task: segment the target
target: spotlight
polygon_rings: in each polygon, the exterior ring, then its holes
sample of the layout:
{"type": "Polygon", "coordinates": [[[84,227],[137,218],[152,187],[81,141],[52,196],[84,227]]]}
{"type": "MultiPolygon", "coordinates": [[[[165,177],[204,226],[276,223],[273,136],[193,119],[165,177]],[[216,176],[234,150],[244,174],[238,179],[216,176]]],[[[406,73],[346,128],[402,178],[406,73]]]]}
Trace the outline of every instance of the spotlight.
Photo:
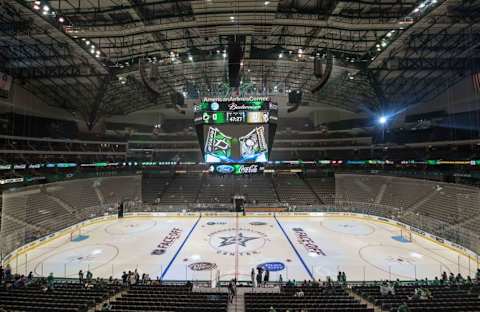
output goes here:
{"type": "Polygon", "coordinates": [[[388,120],[389,119],[385,116],[381,116],[380,118],[379,116],[378,123],[382,125],[386,124],[386,123],[388,120]]]}
{"type": "Polygon", "coordinates": [[[44,5],[43,7],[43,11],[47,12],[51,9],[46,5],[44,5]]]}
{"type": "Polygon", "coordinates": [[[59,17],[58,21],[61,23],[64,23],[65,19],[63,17],[59,17]]]}
{"type": "Polygon", "coordinates": [[[189,61],[193,62],[193,56],[191,55],[189,55],[188,58],[189,61]]]}

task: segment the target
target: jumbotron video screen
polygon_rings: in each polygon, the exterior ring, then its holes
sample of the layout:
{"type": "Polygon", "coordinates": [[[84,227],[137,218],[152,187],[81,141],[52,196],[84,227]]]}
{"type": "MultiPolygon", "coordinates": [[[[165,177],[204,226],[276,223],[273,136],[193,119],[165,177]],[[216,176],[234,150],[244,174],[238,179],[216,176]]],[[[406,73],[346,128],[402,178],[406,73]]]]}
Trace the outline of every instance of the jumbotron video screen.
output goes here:
{"type": "Polygon", "coordinates": [[[205,162],[210,163],[253,163],[266,162],[268,159],[268,124],[235,124],[237,125],[228,124],[226,125],[204,125],[204,141],[203,149],[205,162]]]}

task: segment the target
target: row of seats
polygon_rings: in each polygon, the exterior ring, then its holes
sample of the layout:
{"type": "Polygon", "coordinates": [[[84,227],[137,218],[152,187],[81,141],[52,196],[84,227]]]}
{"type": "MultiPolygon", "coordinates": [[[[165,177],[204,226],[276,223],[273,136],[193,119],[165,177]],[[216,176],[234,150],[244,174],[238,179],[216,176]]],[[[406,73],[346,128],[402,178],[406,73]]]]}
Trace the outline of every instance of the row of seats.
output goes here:
{"type": "Polygon", "coordinates": [[[313,312],[313,311],[324,312],[349,312],[353,311],[362,312],[373,312],[373,309],[367,308],[367,304],[362,304],[348,294],[340,287],[282,287],[281,293],[245,293],[245,312],[254,312],[267,311],[272,308],[279,312],[290,311],[295,311],[299,310],[313,312]],[[300,291],[303,294],[299,295],[300,291]]]}
{"type": "Polygon", "coordinates": [[[0,307],[9,311],[23,312],[52,311],[85,311],[108,298],[120,290],[118,287],[105,285],[101,287],[85,288],[83,284],[77,283],[56,283],[52,289],[45,291],[41,283],[35,283],[25,288],[8,289],[0,288],[0,307]]]}
{"type": "Polygon", "coordinates": [[[126,200],[135,200],[141,198],[141,176],[128,176],[124,177],[110,177],[87,179],[83,179],[26,187],[3,192],[2,213],[4,217],[1,230],[2,240],[1,248],[3,253],[7,253],[24,244],[89,219],[113,212],[111,208],[113,204],[126,200]]]}
{"type": "Polygon", "coordinates": [[[478,293],[472,292],[472,286],[455,287],[447,286],[420,286],[424,289],[428,289],[431,293],[431,298],[427,299],[421,299],[413,297],[415,290],[418,286],[411,285],[407,286],[399,286],[395,287],[395,294],[382,295],[380,291],[380,286],[362,286],[354,287],[352,290],[371,302],[379,306],[385,311],[395,311],[403,302],[407,303],[409,311],[413,312],[434,311],[480,311],[480,300],[478,293]]]}
{"type": "Polygon", "coordinates": [[[227,312],[228,298],[226,293],[212,293],[192,292],[191,286],[183,285],[174,286],[170,285],[136,285],[129,288],[127,292],[110,303],[112,307],[111,311],[120,311],[124,312],[131,311],[163,311],[202,312],[227,312]]]}

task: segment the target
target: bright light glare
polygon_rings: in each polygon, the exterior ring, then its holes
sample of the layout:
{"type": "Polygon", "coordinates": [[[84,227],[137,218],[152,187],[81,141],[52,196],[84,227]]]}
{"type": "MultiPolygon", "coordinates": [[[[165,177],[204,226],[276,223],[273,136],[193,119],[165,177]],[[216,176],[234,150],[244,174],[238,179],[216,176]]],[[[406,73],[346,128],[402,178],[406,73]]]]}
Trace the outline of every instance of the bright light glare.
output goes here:
{"type": "Polygon", "coordinates": [[[384,124],[387,122],[387,117],[385,116],[381,116],[380,118],[379,116],[378,122],[383,125],[384,124]]]}

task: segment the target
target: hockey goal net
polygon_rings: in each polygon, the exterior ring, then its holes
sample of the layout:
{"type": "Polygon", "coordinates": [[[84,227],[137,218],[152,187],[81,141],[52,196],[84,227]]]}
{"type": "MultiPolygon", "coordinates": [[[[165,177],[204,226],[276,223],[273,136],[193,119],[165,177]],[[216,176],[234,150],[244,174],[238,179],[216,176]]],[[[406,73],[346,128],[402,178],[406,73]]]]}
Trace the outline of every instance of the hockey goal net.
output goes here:
{"type": "Polygon", "coordinates": [[[403,240],[407,242],[412,242],[413,240],[413,236],[411,231],[407,229],[403,228],[401,228],[400,232],[400,236],[402,239],[403,240]]]}
{"type": "Polygon", "coordinates": [[[77,241],[82,239],[82,230],[80,226],[75,226],[70,232],[70,241],[77,241]]]}

